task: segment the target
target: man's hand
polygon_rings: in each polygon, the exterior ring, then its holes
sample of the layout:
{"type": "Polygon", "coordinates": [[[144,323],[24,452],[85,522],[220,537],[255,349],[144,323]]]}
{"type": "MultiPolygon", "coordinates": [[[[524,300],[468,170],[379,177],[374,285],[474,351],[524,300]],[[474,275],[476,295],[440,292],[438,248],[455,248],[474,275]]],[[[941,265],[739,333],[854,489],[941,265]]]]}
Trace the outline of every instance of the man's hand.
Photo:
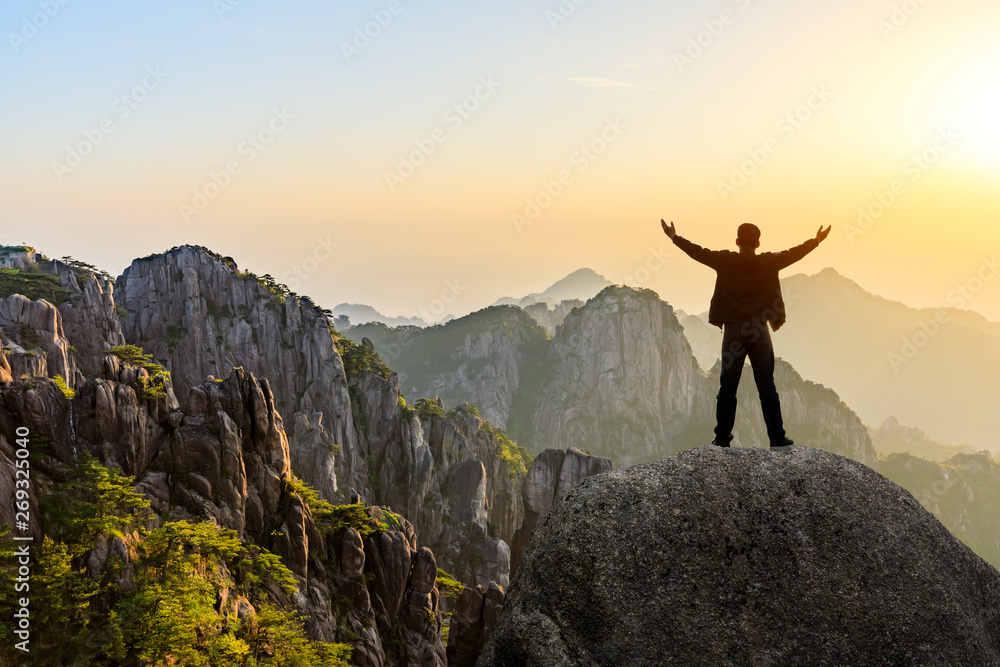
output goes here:
{"type": "Polygon", "coordinates": [[[825,240],[830,233],[832,226],[829,226],[824,230],[821,225],[815,237],[818,242],[825,240]]]}
{"type": "Polygon", "coordinates": [[[676,235],[676,230],[673,222],[672,221],[668,227],[667,223],[661,218],[661,225],[665,234],[671,239],[674,239],[676,235]]]}

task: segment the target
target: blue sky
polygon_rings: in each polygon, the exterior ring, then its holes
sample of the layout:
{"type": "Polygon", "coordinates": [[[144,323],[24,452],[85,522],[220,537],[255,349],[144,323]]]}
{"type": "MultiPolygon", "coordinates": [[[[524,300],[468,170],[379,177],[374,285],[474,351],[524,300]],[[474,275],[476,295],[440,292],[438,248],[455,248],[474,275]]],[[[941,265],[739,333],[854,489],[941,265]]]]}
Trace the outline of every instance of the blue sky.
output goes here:
{"type": "MultiPolygon", "coordinates": [[[[993,37],[1000,8],[984,0],[939,4],[868,2],[719,1],[704,3],[587,0],[583,2],[267,2],[263,0],[100,3],[16,0],[0,7],[0,74],[6,101],[0,108],[0,242],[30,242],[51,256],[73,255],[118,273],[134,258],[184,243],[205,244],[259,273],[291,277],[326,244],[338,245],[297,287],[325,305],[364,301],[390,314],[410,315],[438,295],[448,279],[466,285],[453,305],[460,314],[503,296],[537,291],[582,265],[624,282],[664,243],[656,221],[674,217],[681,232],[706,245],[729,246],[736,225],[750,219],[765,229],[764,249],[780,249],[810,237],[821,223],[839,227],[822,251],[798,267],[810,273],[832,265],[870,290],[917,305],[938,304],[999,245],[997,180],[1000,169],[1000,48],[993,37]],[[959,136],[870,228],[852,236],[849,227],[948,126],[959,136]],[[718,188],[771,138],[779,148],[725,201],[718,188]],[[397,189],[389,189],[386,178],[438,129],[444,138],[397,189]],[[567,169],[573,180],[526,228],[513,223],[567,169]],[[185,219],[183,212],[234,160],[238,169],[203,210],[185,219]],[[70,172],[55,167],[105,122],[114,126],[70,172]],[[624,129],[579,171],[579,148],[597,142],[610,122],[624,129]],[[483,92],[483,80],[494,83],[457,127],[446,121],[448,111],[483,92]],[[783,136],[777,123],[811,102],[816,106],[791,136],[783,136]],[[376,36],[348,60],[342,47],[367,26],[376,36]],[[240,146],[262,133],[272,140],[250,160],[240,146]],[[275,113],[294,118],[273,137],[267,133],[275,113]],[[825,86],[831,96],[818,103],[812,91],[825,86]],[[555,24],[560,7],[576,9],[555,24]]],[[[712,278],[675,256],[645,282],[673,304],[695,312],[706,304],[712,278]]],[[[1000,320],[999,280],[968,306],[1000,320]]]]}

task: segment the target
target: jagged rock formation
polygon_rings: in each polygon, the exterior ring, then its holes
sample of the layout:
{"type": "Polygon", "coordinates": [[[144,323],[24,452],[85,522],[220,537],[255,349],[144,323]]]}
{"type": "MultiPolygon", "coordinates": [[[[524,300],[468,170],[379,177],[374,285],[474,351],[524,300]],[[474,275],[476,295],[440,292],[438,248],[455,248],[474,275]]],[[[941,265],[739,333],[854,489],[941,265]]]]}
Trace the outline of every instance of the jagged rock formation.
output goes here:
{"type": "Polygon", "coordinates": [[[485,643],[500,617],[504,605],[505,591],[492,582],[488,589],[484,590],[481,585],[473,589],[466,588],[461,595],[452,619],[447,654],[449,667],[472,667],[478,658],[485,643]]]}
{"type": "Polygon", "coordinates": [[[35,251],[35,249],[28,246],[0,246],[0,268],[19,270],[24,270],[36,266],[38,262],[42,260],[42,256],[35,251]]]}
{"type": "Polygon", "coordinates": [[[192,388],[202,384],[208,375],[223,377],[238,366],[270,382],[278,411],[295,426],[291,434],[292,455],[303,478],[327,497],[335,496],[338,481],[332,474],[335,444],[342,453],[336,462],[341,482],[347,489],[362,490],[368,474],[353,421],[343,363],[332,338],[327,317],[308,300],[278,293],[274,286],[249,274],[239,272],[235,262],[198,247],[184,246],[164,254],[135,260],[117,281],[117,298],[127,312],[124,328],[126,339],[144,348],[171,371],[178,396],[183,402],[192,388]]]}
{"type": "Polygon", "coordinates": [[[82,289],[76,274],[67,270],[60,274],[61,285],[74,291],[79,297],[68,301],[59,307],[66,338],[71,341],[78,367],[85,377],[92,378],[100,376],[102,369],[102,351],[126,344],[118,316],[113,284],[108,280],[93,274],[86,274],[82,289]]]}
{"type": "Polygon", "coordinates": [[[424,543],[432,548],[442,566],[468,585],[488,586],[491,580],[505,587],[509,582],[511,542],[522,521],[523,508],[517,486],[527,467],[513,443],[505,441],[503,434],[484,423],[471,406],[464,403],[445,417],[440,398],[433,411],[420,411],[400,405],[398,377],[394,372],[388,380],[372,373],[350,381],[360,415],[372,473],[369,485],[375,498],[405,514],[413,522],[424,543]]]}
{"type": "Polygon", "coordinates": [[[592,456],[575,448],[565,450],[547,449],[534,459],[521,487],[521,495],[524,506],[524,520],[514,539],[513,548],[512,572],[516,571],[528,540],[538,522],[560,499],[590,476],[610,471],[613,467],[612,461],[607,458],[592,456]]]}
{"type": "Polygon", "coordinates": [[[7,355],[7,365],[13,378],[18,378],[24,375],[31,377],[54,377],[59,374],[71,386],[76,380],[76,365],[70,351],[70,344],[64,333],[60,312],[55,306],[43,300],[32,301],[21,295],[15,294],[0,300],[0,340],[7,355]]]}
{"type": "MultiPolygon", "coordinates": [[[[486,587],[509,583],[510,543],[524,515],[518,489],[527,465],[504,434],[481,420],[472,406],[461,406],[450,414],[418,413],[401,399],[396,375],[384,375],[363,356],[353,356],[349,387],[345,365],[323,313],[305,301],[274,294],[271,284],[239,273],[223,259],[200,249],[187,248],[139,264],[130,281],[120,280],[118,294],[130,292],[132,328],[145,333],[139,339],[125,338],[116,317],[120,312],[111,283],[64,272],[62,283],[73,295],[58,309],[45,302],[10,296],[0,366],[0,433],[13,438],[15,425],[29,425],[49,456],[37,466],[52,473],[85,451],[137,478],[137,488],[151,500],[153,510],[166,520],[209,520],[277,553],[298,579],[300,591],[290,598],[279,590],[270,591],[278,602],[292,605],[308,616],[309,636],[327,641],[350,641],[361,664],[445,664],[441,635],[443,614],[434,580],[438,561],[466,582],[486,587]],[[371,502],[412,509],[426,540],[402,514],[371,508],[373,536],[363,539],[365,576],[343,577],[340,572],[341,535],[324,533],[290,479],[301,470],[332,478],[335,452],[340,448],[323,426],[337,420],[352,427],[356,444],[344,443],[348,479],[365,474],[355,488],[371,502]],[[283,382],[300,371],[313,388],[339,374],[340,381],[322,390],[341,394],[344,406],[328,401],[332,411],[294,412],[290,423],[300,445],[294,457],[271,381],[235,364],[244,360],[263,364],[262,355],[287,340],[299,340],[302,354],[287,366],[275,365],[283,382]],[[149,390],[155,384],[146,371],[105,355],[106,348],[137,341],[166,364],[176,364],[173,378],[187,384],[177,400],[169,376],[156,378],[161,395],[149,390]],[[197,375],[194,346],[179,355],[176,350],[208,336],[217,346],[203,351],[234,365],[225,380],[197,375]],[[252,316],[262,322],[257,342],[234,333],[247,322],[219,316],[226,308],[239,312],[240,299],[256,300],[252,316]],[[63,373],[68,383],[66,394],[46,378],[63,373]],[[18,345],[22,338],[36,343],[29,351],[18,345]],[[241,341],[243,358],[235,355],[232,344],[241,341]],[[299,318],[310,319],[312,330],[298,326],[299,318]],[[165,323],[164,338],[150,337],[165,323]],[[229,296],[224,309],[213,296],[229,296]],[[195,322],[190,331],[179,329],[182,322],[195,322]],[[73,372],[76,360],[87,373],[73,372]],[[426,545],[441,549],[441,560],[426,545]]],[[[115,539],[98,540],[87,561],[90,572],[99,577],[111,554],[127,549],[115,539]]],[[[14,448],[0,435],[0,489],[14,489],[14,448]]],[[[235,600],[233,610],[243,615],[254,612],[248,600],[235,600]]],[[[337,503],[336,486],[320,492],[337,503]]]]}
{"type": "Polygon", "coordinates": [[[624,466],[662,456],[662,444],[682,437],[693,418],[705,417],[705,382],[671,307],[659,300],[654,292],[608,287],[581,309],[569,314],[547,351],[545,364],[549,371],[525,409],[526,432],[514,431],[530,450],[543,445],[556,448],[581,447],[607,457],[624,466]]]}
{"type": "Polygon", "coordinates": [[[516,400],[537,369],[548,334],[529,316],[514,306],[493,306],[445,325],[421,329],[407,327],[392,329],[382,324],[372,324],[353,327],[344,333],[358,344],[366,337],[373,342],[377,351],[401,375],[401,386],[406,394],[419,397],[440,396],[449,406],[471,401],[480,408],[483,418],[500,428],[506,428],[516,400]]]}
{"type": "Polygon", "coordinates": [[[554,335],[569,313],[574,309],[584,305],[584,301],[577,299],[572,299],[559,302],[551,307],[548,303],[542,301],[523,306],[523,310],[545,329],[550,336],[554,335]]]}
{"type": "Polygon", "coordinates": [[[704,446],[664,460],[590,478],[565,497],[537,527],[478,665],[588,665],[623,664],[749,665],[760,659],[776,664],[842,665],[871,663],[936,665],[997,664],[1000,659],[1000,574],[956,539],[904,490],[857,462],[812,448],[796,448],[783,452],[704,446]]]}
{"type": "MultiPolygon", "coordinates": [[[[372,338],[378,350],[391,350],[405,385],[413,388],[415,395],[425,395],[432,388],[460,391],[477,396],[484,415],[496,415],[514,439],[529,450],[576,447],[610,458],[621,466],[653,460],[712,440],[719,366],[704,374],[693,356],[683,328],[671,308],[652,291],[609,286],[581,308],[572,309],[549,342],[536,336],[517,336],[522,322],[511,315],[511,306],[493,307],[443,326],[417,331],[376,326],[351,328],[349,336],[372,338]],[[502,392],[479,389],[484,378],[502,388],[502,392]],[[514,365],[518,372],[502,373],[503,365],[514,365]],[[475,341],[475,364],[467,352],[475,341]]],[[[845,454],[872,466],[877,458],[859,418],[832,392],[802,379],[790,366],[778,360],[776,375],[788,432],[797,442],[845,454]]],[[[741,386],[737,428],[738,445],[767,446],[768,440],[760,413],[756,390],[749,372],[741,386]]]]}
{"type": "MultiPolygon", "coordinates": [[[[263,546],[278,554],[296,577],[299,591],[290,596],[277,589],[269,591],[277,602],[295,607],[308,618],[307,631],[315,639],[348,641],[356,645],[358,664],[445,665],[439,595],[433,578],[437,571],[432,552],[419,547],[412,523],[388,510],[371,508],[361,555],[355,554],[346,560],[363,564],[372,582],[347,567],[340,571],[351,537],[348,533],[325,533],[313,518],[311,509],[292,484],[288,443],[268,383],[238,368],[226,379],[190,389],[185,406],[180,406],[168,387],[164,397],[144,398],[149,376],[144,369],[121,364],[116,357],[106,357],[104,378],[86,381],[71,404],[61,390],[43,377],[20,381],[0,387],[0,489],[13,489],[14,452],[9,439],[19,426],[30,430],[40,478],[35,487],[56,492],[46,477],[59,478],[59,463],[68,463],[85,451],[137,478],[136,488],[150,499],[153,510],[165,520],[204,519],[233,530],[244,541],[263,546]],[[399,644],[388,648],[381,639],[392,634],[400,638],[399,644]],[[347,606],[333,604],[335,600],[348,600],[347,606]]],[[[96,577],[104,571],[111,551],[127,549],[118,538],[97,542],[86,563],[96,577]]],[[[248,602],[236,600],[234,609],[239,613],[254,613],[248,602]]],[[[0,520],[10,520],[6,506],[0,510],[0,520]]],[[[31,496],[32,510],[38,516],[37,497],[31,496]]]]}

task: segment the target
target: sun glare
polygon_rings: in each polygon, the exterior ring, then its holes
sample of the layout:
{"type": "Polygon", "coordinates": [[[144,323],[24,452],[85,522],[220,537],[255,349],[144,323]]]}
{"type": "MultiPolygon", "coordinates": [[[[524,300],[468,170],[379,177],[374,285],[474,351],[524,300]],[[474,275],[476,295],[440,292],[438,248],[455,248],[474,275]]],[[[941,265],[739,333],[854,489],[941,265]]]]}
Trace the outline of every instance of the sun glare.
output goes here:
{"type": "Polygon", "coordinates": [[[996,167],[1000,167],[1000,70],[967,77],[954,90],[954,105],[950,108],[956,124],[956,129],[961,136],[960,143],[964,145],[967,153],[996,167]]]}

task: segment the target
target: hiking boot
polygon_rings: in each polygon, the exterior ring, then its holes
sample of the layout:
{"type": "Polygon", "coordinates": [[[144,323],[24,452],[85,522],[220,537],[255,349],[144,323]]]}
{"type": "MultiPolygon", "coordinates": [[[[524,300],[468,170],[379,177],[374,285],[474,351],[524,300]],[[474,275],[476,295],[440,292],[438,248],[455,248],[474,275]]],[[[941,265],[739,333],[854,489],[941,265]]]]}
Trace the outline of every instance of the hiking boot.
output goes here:
{"type": "Polygon", "coordinates": [[[717,437],[713,440],[711,444],[716,446],[723,447],[730,447],[730,444],[734,437],[731,434],[728,438],[724,439],[717,437]]]}
{"type": "Polygon", "coordinates": [[[778,451],[785,450],[791,447],[794,443],[792,440],[784,436],[781,440],[772,441],[770,445],[770,451],[778,451]]]}

